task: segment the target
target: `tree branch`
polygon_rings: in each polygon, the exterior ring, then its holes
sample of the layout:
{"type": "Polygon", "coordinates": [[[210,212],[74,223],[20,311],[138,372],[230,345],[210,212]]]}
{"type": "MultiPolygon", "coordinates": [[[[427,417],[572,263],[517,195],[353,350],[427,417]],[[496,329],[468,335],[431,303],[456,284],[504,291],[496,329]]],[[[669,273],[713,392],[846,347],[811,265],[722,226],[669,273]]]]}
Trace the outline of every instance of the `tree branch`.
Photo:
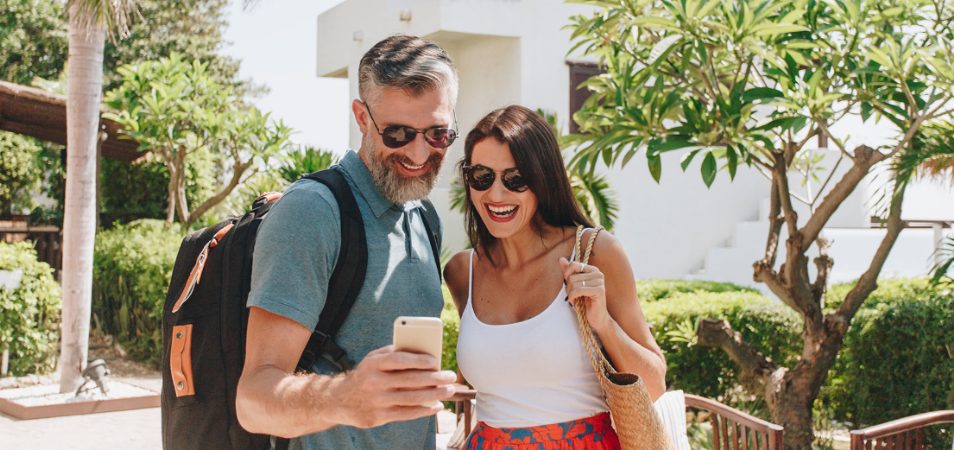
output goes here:
{"type": "Polygon", "coordinates": [[[824,198],[821,203],[799,232],[803,248],[808,248],[839,207],[856,188],[861,181],[868,173],[872,166],[885,159],[885,155],[865,145],[861,145],[855,149],[854,164],[842,177],[841,179],[824,198]]]}
{"type": "Polygon", "coordinates": [[[868,269],[864,272],[852,289],[847,295],[835,314],[839,329],[843,334],[848,326],[862,304],[877,287],[877,279],[889,254],[905,225],[901,218],[902,207],[905,191],[903,189],[893,197],[886,223],[886,233],[869,265],[868,269]]]}
{"type": "Polygon", "coordinates": [[[203,202],[190,214],[191,218],[197,219],[214,206],[220,203],[231,193],[241,180],[242,176],[247,169],[251,167],[252,161],[250,160],[244,164],[239,163],[234,166],[231,178],[227,184],[214,195],[203,202]]]}
{"type": "Polygon", "coordinates": [[[744,341],[739,333],[732,330],[731,326],[726,320],[718,319],[701,319],[697,328],[698,343],[703,346],[720,348],[740,367],[740,379],[754,392],[761,392],[772,374],[777,368],[774,362],[744,341]]]}
{"type": "Polygon", "coordinates": [[[769,268],[774,267],[777,256],[778,245],[780,238],[780,233],[784,220],[781,215],[781,209],[779,197],[778,185],[772,182],[770,198],[770,210],[768,219],[770,224],[769,231],[765,248],[765,255],[763,260],[769,268]]]}
{"type": "Polygon", "coordinates": [[[834,142],[837,148],[847,157],[852,158],[852,156],[846,149],[843,143],[832,134],[825,123],[825,119],[821,118],[817,118],[816,122],[823,133],[827,136],[830,141],[834,142]]]}
{"type": "Polygon", "coordinates": [[[772,170],[773,182],[777,186],[778,192],[778,196],[788,230],[790,236],[795,236],[798,230],[797,223],[797,214],[792,206],[787,176],[787,162],[785,156],[780,153],[774,153],[775,163],[772,170]]]}
{"type": "Polygon", "coordinates": [[[824,294],[827,289],[827,284],[830,273],[833,266],[833,261],[828,252],[830,245],[830,240],[820,236],[815,241],[819,251],[819,256],[813,259],[816,266],[817,272],[816,278],[812,286],[812,293],[817,304],[824,310],[824,294]]]}

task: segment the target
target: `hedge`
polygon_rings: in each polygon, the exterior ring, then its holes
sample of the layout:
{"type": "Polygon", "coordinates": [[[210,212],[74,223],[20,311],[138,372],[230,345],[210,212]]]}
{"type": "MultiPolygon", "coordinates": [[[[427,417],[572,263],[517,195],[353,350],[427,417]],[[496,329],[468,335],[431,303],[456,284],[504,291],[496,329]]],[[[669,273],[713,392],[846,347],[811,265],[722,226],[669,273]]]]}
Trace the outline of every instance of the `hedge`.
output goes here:
{"type": "Polygon", "coordinates": [[[724,394],[738,391],[737,370],[734,364],[721,349],[704,347],[695,344],[695,330],[700,318],[727,319],[734,329],[742,334],[745,341],[751,344],[778,363],[784,365],[793,363],[798,354],[800,343],[798,328],[800,321],[796,314],[779,302],[767,298],[757,293],[746,290],[741,291],[707,292],[700,291],[676,293],[660,301],[644,303],[643,308],[656,340],[664,352],[667,362],[667,386],[671,389],[681,389],[687,392],[713,398],[722,398],[724,394]]]}
{"type": "MultiPolygon", "coordinates": [[[[859,311],[845,339],[845,346],[840,354],[823,390],[821,400],[837,420],[848,422],[857,427],[873,425],[909,415],[935,410],[954,408],[954,293],[950,289],[930,287],[926,279],[880,280],[879,287],[859,311]]],[[[852,285],[842,285],[831,288],[832,298],[842,299],[852,285]]]]}
{"type": "Polygon", "coordinates": [[[162,308],[177,251],[184,232],[179,226],[154,219],[144,219],[98,233],[94,251],[93,295],[92,309],[96,324],[105,332],[116,337],[132,357],[158,366],[161,352],[161,324],[162,308]]]}
{"type": "Polygon", "coordinates": [[[636,282],[637,288],[637,293],[640,301],[644,303],[658,301],[683,293],[706,292],[712,293],[727,292],[743,292],[758,293],[755,289],[730,283],[700,280],[647,279],[649,280],[639,280],[636,282]]]}
{"type": "Polygon", "coordinates": [[[0,350],[8,346],[10,353],[10,375],[16,376],[30,374],[52,372],[55,368],[59,341],[60,307],[61,290],[53,275],[53,271],[49,265],[38,261],[31,243],[25,242],[10,244],[0,242],[0,271],[22,271],[22,276],[19,286],[15,289],[0,287],[0,350]]]}

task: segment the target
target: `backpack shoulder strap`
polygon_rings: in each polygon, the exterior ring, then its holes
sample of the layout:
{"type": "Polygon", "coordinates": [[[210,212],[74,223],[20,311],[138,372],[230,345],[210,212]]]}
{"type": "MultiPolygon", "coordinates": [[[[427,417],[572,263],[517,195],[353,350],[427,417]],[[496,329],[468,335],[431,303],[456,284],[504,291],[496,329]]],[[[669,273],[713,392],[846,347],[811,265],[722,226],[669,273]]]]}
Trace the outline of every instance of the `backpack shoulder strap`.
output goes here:
{"type": "Polygon", "coordinates": [[[433,204],[430,200],[425,198],[422,201],[423,206],[421,214],[431,247],[436,265],[439,277],[442,281],[442,272],[440,256],[442,242],[439,230],[439,217],[433,204]]]}
{"type": "Polygon", "coordinates": [[[342,173],[334,169],[326,169],[302,177],[324,183],[331,191],[339,205],[341,230],[341,244],[338,258],[329,282],[327,297],[316,327],[303,353],[298,365],[299,369],[309,371],[318,357],[326,358],[342,370],[350,369],[354,364],[347,359],[346,352],[335,342],[335,338],[356,300],[365,278],[368,258],[364,224],[354,196],[342,173]]]}

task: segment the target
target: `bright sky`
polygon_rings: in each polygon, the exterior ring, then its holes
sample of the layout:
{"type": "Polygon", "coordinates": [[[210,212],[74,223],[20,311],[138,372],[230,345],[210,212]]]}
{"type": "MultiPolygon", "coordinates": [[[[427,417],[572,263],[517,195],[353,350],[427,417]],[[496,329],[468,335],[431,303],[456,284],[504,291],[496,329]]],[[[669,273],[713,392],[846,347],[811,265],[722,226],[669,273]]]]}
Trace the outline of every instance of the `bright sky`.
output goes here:
{"type": "Polygon", "coordinates": [[[282,120],[297,132],[291,137],[293,141],[340,152],[347,150],[350,113],[347,80],[318,78],[316,74],[316,54],[317,18],[320,13],[337,4],[343,0],[260,0],[257,5],[247,11],[242,8],[242,0],[233,0],[226,13],[229,26],[225,33],[225,39],[233,43],[224,52],[241,60],[241,77],[250,78],[257,84],[267,86],[271,91],[262,98],[253,99],[256,106],[282,120]]]}

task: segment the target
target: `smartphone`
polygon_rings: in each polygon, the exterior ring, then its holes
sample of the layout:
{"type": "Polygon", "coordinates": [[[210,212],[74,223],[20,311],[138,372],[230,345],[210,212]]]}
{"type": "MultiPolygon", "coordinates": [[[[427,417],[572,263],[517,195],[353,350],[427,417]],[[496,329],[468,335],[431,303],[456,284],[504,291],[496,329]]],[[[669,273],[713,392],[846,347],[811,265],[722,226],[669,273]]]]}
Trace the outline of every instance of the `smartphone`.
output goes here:
{"type": "Polygon", "coordinates": [[[414,353],[420,353],[432,355],[437,361],[437,367],[433,368],[438,371],[442,354],[443,330],[443,323],[439,318],[428,317],[401,316],[394,320],[393,333],[393,343],[396,351],[402,351],[414,353]]]}

